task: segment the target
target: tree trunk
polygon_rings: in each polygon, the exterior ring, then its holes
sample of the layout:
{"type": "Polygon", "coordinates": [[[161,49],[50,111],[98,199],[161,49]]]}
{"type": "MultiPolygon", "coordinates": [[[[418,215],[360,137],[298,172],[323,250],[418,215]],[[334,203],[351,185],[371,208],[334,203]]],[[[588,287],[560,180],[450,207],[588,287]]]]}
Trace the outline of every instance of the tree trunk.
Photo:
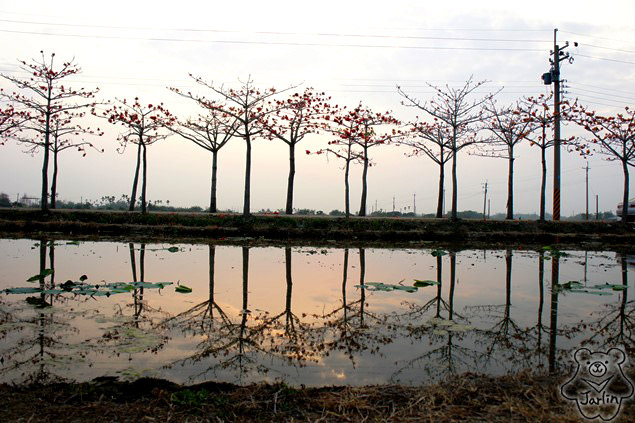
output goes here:
{"type": "Polygon", "coordinates": [[[217,157],[218,151],[214,150],[212,153],[212,165],[211,182],[210,205],[210,213],[217,213],[216,189],[217,191],[217,157]]]}
{"type": "Polygon", "coordinates": [[[624,178],[624,185],[622,213],[622,223],[627,224],[628,220],[629,205],[629,177],[628,162],[625,160],[622,161],[623,166],[624,178]]]}
{"type": "Polygon", "coordinates": [[[214,303],[215,275],[215,246],[211,244],[207,247],[209,247],[209,303],[210,317],[212,317],[214,303]]]}
{"type": "Polygon", "coordinates": [[[290,320],[292,300],[292,252],[291,247],[285,247],[285,270],[287,287],[286,298],[285,312],[287,315],[287,330],[289,329],[289,325],[292,321],[290,320]]]}
{"type": "Polygon", "coordinates": [[[455,221],[458,220],[457,213],[457,155],[457,151],[455,150],[453,155],[452,162],[452,203],[451,220],[455,221]]]}
{"type": "Polygon", "coordinates": [[[289,143],[289,169],[288,182],[286,204],[286,208],[285,213],[290,216],[293,212],[293,191],[294,187],[295,167],[295,143],[289,143]]]}
{"type": "Polygon", "coordinates": [[[147,213],[146,204],[146,199],[147,177],[147,148],[145,144],[143,144],[143,169],[142,182],[141,205],[141,213],[147,213]]]}
{"type": "Polygon", "coordinates": [[[364,149],[364,163],[362,178],[362,187],[361,200],[360,209],[358,215],[361,216],[366,216],[367,189],[367,177],[369,161],[368,156],[368,149],[366,146],[364,149]]]}
{"type": "Polygon", "coordinates": [[[51,189],[51,195],[50,208],[55,210],[56,206],[56,193],[57,195],[56,188],[57,184],[58,164],[58,152],[56,149],[53,153],[53,171],[51,189]]]}
{"type": "Polygon", "coordinates": [[[140,169],[141,161],[141,153],[142,145],[141,142],[138,146],[137,159],[136,167],[134,176],[133,183],[132,191],[130,201],[129,211],[134,211],[134,208],[136,200],[137,189],[140,169]]]}
{"type": "Polygon", "coordinates": [[[510,148],[510,155],[508,161],[508,192],[507,207],[507,211],[506,220],[513,220],[513,169],[514,161],[513,152],[513,148],[510,148]]]}
{"type": "Polygon", "coordinates": [[[40,202],[42,211],[48,211],[48,173],[49,159],[50,137],[50,100],[49,98],[47,107],[45,127],[45,133],[44,156],[42,170],[42,179],[41,200],[40,202]]]}
{"type": "Polygon", "coordinates": [[[445,163],[443,162],[443,158],[441,155],[441,160],[439,166],[439,179],[438,198],[436,216],[436,218],[443,218],[443,208],[444,186],[444,167],[445,163]]]}
{"type": "Polygon", "coordinates": [[[250,215],[250,185],[251,163],[251,141],[249,135],[245,135],[246,149],[245,172],[244,202],[243,211],[243,215],[246,216],[250,215]]]}
{"type": "Polygon", "coordinates": [[[546,186],[547,169],[546,166],[546,149],[541,147],[541,153],[542,175],[541,183],[540,206],[540,216],[539,221],[545,221],[545,208],[546,186]]]}
{"type": "Polygon", "coordinates": [[[345,176],[344,180],[345,184],[345,214],[346,218],[350,217],[350,212],[349,191],[349,178],[350,160],[346,160],[345,171],[345,176]]]}

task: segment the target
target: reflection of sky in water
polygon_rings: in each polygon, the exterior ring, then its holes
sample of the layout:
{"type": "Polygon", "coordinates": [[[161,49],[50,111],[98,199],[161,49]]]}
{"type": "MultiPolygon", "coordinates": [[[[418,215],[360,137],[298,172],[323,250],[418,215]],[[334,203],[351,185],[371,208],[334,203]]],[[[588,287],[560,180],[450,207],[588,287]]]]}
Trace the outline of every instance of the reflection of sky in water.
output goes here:
{"type": "MultiPolygon", "coordinates": [[[[450,300],[451,256],[442,256],[441,301],[435,301],[438,287],[430,286],[413,293],[360,290],[360,249],[349,249],[345,295],[349,308],[344,321],[342,306],[344,249],[292,247],[290,314],[285,314],[288,291],[284,247],[249,248],[248,316],[241,335],[241,311],[243,307],[243,248],[219,245],[215,249],[214,326],[206,313],[209,296],[209,246],[180,244],[177,254],[160,249],[171,244],[146,244],[143,279],[148,282],[177,281],[193,289],[192,294],[175,294],[173,285],[160,290],[144,289],[143,300],[135,302],[132,293],[93,298],[68,296],[53,300],[53,307],[40,311],[25,303],[26,295],[0,295],[0,329],[4,338],[0,349],[4,362],[0,367],[1,381],[19,381],[40,371],[80,380],[115,374],[131,377],[146,375],[163,377],[179,382],[218,380],[246,382],[283,379],[292,384],[321,385],[339,384],[422,383],[457,372],[471,371],[498,374],[530,368],[547,368],[550,336],[552,260],[545,260],[541,330],[537,329],[540,305],[539,256],[536,251],[514,251],[512,257],[510,307],[506,307],[506,250],[468,250],[457,253],[453,296],[450,300]],[[193,361],[186,359],[202,352],[206,343],[215,352],[193,361]],[[31,346],[27,353],[11,353],[12,349],[25,345],[31,346]],[[364,294],[363,325],[359,299],[364,294]],[[222,326],[221,310],[230,324],[222,326]],[[432,320],[439,305],[441,319],[432,320]],[[454,322],[447,322],[451,306],[454,322]],[[140,316],[135,323],[135,309],[140,316]]],[[[55,280],[56,284],[87,274],[89,283],[132,281],[129,244],[109,242],[83,242],[78,246],[58,241],[55,248],[55,280]]],[[[607,290],[613,295],[601,296],[570,292],[557,295],[556,365],[565,366],[567,353],[594,334],[593,324],[581,330],[580,321],[590,323],[607,315],[607,306],[619,311],[623,293],[607,290]]],[[[427,250],[365,249],[364,282],[412,285],[414,279],[437,280],[437,259],[427,250]]],[[[559,282],[578,281],[589,285],[622,283],[621,265],[615,253],[570,251],[559,262],[559,282]]],[[[40,249],[33,240],[0,240],[0,289],[39,285],[22,282],[40,271],[40,249]]],[[[140,278],[140,244],[135,244],[136,277],[140,278]]],[[[633,313],[632,283],[624,309],[633,313]]],[[[599,335],[600,347],[605,335],[599,335]]]]}

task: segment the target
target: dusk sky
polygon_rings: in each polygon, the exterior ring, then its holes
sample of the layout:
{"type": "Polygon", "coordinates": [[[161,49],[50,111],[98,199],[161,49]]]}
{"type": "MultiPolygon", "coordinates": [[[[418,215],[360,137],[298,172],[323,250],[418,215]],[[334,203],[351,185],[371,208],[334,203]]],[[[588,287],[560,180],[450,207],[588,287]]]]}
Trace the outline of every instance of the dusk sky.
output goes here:
{"type": "MultiPolygon", "coordinates": [[[[503,88],[496,98],[499,105],[511,104],[522,97],[550,92],[539,77],[548,71],[555,27],[561,47],[568,39],[574,62],[562,65],[566,99],[575,99],[602,114],[614,114],[635,103],[635,3],[629,1],[580,2],[574,1],[505,2],[501,1],[324,1],[316,2],[280,1],[205,2],[115,1],[111,2],[0,0],[0,74],[24,77],[17,60],[38,59],[40,50],[61,60],[74,59],[83,72],[64,83],[74,87],[99,88],[98,101],[139,97],[143,103],[162,103],[180,118],[198,114],[196,106],[166,89],[173,86],[210,96],[187,76],[191,73],[219,86],[236,87],[250,76],[260,88],[313,87],[330,95],[333,103],[355,107],[360,101],[379,112],[389,111],[404,122],[414,117],[414,110],[404,107],[395,85],[423,102],[432,100],[433,92],[426,84],[461,87],[468,78],[490,81],[476,91],[482,96],[503,88]]],[[[69,149],[60,156],[59,199],[72,201],[130,194],[136,156],[133,147],[118,154],[117,128],[102,120],[95,123],[106,130],[105,136],[92,140],[104,153],[89,151],[86,157],[69,149]]],[[[394,197],[397,210],[412,211],[414,193],[417,213],[432,213],[436,208],[438,166],[425,157],[409,158],[405,147],[381,146],[370,151],[374,165],[369,172],[369,206],[392,211],[394,197]]],[[[180,206],[209,205],[211,154],[175,135],[148,148],[148,198],[180,206]]],[[[294,207],[324,210],[343,209],[343,172],[339,161],[303,153],[323,147],[330,138],[313,135],[299,143],[294,207]]],[[[502,159],[476,157],[463,150],[459,155],[458,210],[483,210],[483,183],[488,182],[492,213],[505,211],[508,162],[502,159]]],[[[284,208],[288,167],[288,148],[283,142],[260,139],[253,142],[252,211],[284,208]]],[[[40,195],[41,152],[32,157],[22,147],[9,142],[0,148],[0,190],[15,199],[17,195],[40,195]]],[[[242,210],[245,141],[236,138],[219,152],[218,208],[242,210]]],[[[600,210],[614,211],[623,194],[622,166],[597,154],[588,159],[591,208],[595,212],[595,196],[599,194],[600,210]]],[[[540,160],[538,148],[520,147],[516,158],[515,213],[533,213],[539,209],[540,160]]],[[[562,215],[585,212],[585,159],[562,151],[562,215]]],[[[358,211],[362,166],[355,166],[351,175],[351,208],[358,211]]],[[[548,153],[547,211],[551,213],[552,149],[548,153]]],[[[451,202],[450,167],[446,168],[446,210],[451,202]]],[[[569,124],[562,129],[562,138],[585,133],[569,124]]],[[[9,82],[0,78],[0,88],[14,90],[9,82]]],[[[635,196],[635,183],[631,182],[631,197],[635,196]]]]}

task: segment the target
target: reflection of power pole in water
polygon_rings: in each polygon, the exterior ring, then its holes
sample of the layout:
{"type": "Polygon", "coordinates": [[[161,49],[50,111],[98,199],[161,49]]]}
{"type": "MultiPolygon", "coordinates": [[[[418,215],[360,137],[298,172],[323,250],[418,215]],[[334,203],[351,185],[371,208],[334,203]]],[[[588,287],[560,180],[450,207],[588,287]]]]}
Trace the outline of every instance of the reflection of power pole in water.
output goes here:
{"type": "Polygon", "coordinates": [[[360,306],[360,327],[364,327],[364,318],[365,296],[365,287],[364,283],[365,279],[365,249],[361,248],[359,249],[360,269],[360,283],[361,287],[360,306]]]}
{"type": "Polygon", "coordinates": [[[346,332],[347,324],[347,312],[348,308],[346,300],[346,295],[347,275],[348,267],[349,251],[347,247],[344,251],[343,277],[342,286],[342,299],[343,303],[344,321],[344,332],[346,332]]]}
{"type": "Polygon", "coordinates": [[[538,260],[538,273],[539,295],[538,315],[537,328],[537,346],[538,364],[542,363],[541,362],[542,340],[542,318],[544,299],[544,251],[540,249],[538,260]]]}
{"type": "Polygon", "coordinates": [[[453,307],[454,295],[456,276],[456,254],[453,250],[450,254],[450,279],[449,300],[448,298],[449,304],[449,314],[448,316],[449,320],[453,320],[453,307]]]}
{"type": "Polygon", "coordinates": [[[556,353],[558,305],[559,279],[559,255],[554,254],[551,261],[552,265],[551,292],[551,301],[550,324],[549,356],[548,358],[549,366],[549,373],[555,373],[556,367],[555,359],[556,353]]]}

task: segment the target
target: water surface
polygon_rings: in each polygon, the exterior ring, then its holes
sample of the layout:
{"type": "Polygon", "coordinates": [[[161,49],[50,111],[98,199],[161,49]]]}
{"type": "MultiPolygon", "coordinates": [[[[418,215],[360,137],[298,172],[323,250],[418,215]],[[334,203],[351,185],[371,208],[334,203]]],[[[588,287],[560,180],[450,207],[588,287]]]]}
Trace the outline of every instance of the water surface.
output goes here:
{"type": "Polygon", "coordinates": [[[608,252],[505,249],[448,251],[432,249],[357,249],[154,244],[0,239],[0,382],[52,381],[63,378],[80,382],[104,375],[132,379],[144,376],[160,377],[184,384],[211,380],[244,383],[281,380],[293,385],[358,385],[388,383],[424,384],[467,371],[496,375],[525,370],[556,370],[570,365],[570,352],[583,344],[594,350],[620,346],[635,354],[633,332],[635,322],[631,257],[608,252]],[[192,289],[191,293],[176,293],[178,285],[192,289]]]}

